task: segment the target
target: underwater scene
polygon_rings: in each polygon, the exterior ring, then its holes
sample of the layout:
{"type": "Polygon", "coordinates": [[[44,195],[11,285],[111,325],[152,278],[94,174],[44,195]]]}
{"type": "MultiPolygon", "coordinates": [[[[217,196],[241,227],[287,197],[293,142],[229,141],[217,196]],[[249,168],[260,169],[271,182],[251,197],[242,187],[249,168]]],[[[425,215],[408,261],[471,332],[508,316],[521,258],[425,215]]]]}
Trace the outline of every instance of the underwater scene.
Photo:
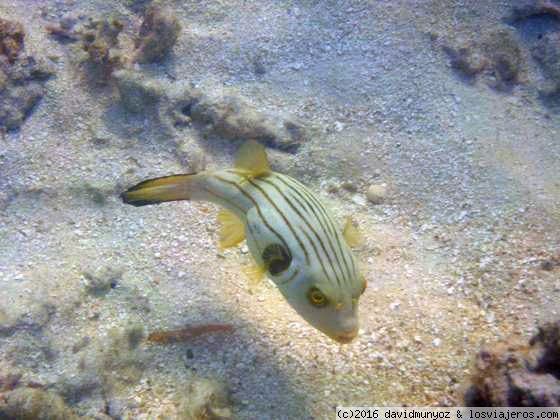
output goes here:
{"type": "Polygon", "coordinates": [[[0,419],[334,419],[336,406],[560,406],[560,0],[0,0],[0,419]]]}

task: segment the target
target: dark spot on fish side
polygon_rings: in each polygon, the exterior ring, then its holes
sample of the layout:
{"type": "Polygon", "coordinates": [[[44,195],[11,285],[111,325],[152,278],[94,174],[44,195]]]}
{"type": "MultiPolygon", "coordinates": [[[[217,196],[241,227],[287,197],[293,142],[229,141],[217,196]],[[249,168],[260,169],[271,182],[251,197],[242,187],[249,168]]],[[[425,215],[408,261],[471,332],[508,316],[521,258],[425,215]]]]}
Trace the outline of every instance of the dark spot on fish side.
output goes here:
{"type": "Polygon", "coordinates": [[[287,269],[291,265],[292,258],[288,251],[280,244],[270,244],[263,250],[262,258],[267,268],[271,275],[275,275],[279,274],[287,269]]]}

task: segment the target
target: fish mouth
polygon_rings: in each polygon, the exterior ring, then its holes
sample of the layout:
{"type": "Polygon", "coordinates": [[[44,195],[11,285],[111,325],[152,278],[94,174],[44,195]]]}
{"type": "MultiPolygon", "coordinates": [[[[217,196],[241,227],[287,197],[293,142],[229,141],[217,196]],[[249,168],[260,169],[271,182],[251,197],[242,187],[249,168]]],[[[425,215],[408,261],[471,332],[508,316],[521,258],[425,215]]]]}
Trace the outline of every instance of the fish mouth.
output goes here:
{"type": "Polygon", "coordinates": [[[352,342],[357,336],[358,331],[356,330],[348,333],[332,336],[333,339],[339,343],[343,344],[347,344],[352,342]]]}

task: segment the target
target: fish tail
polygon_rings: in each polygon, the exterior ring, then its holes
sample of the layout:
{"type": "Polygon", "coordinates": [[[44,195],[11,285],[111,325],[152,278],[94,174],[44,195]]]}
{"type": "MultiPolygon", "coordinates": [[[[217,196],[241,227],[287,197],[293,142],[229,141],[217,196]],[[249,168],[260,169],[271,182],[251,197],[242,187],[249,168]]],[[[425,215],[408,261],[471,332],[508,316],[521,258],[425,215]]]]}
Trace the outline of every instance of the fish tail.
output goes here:
{"type": "Polygon", "coordinates": [[[182,200],[190,200],[196,188],[197,181],[200,179],[200,175],[195,173],[184,174],[161,177],[144,181],[130,188],[120,195],[124,203],[139,206],[158,204],[164,202],[182,200]]]}

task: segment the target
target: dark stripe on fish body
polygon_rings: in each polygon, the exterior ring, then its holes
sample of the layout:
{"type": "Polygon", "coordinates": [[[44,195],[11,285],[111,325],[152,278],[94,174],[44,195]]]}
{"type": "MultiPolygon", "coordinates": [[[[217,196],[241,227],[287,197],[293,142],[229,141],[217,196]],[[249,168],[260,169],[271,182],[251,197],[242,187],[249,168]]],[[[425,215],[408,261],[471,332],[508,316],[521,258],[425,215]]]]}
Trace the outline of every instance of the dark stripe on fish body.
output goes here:
{"type": "Polygon", "coordinates": [[[292,255],[291,251],[287,243],[283,237],[269,224],[263,216],[257,201],[246,191],[239,185],[233,181],[231,181],[214,174],[215,175],[208,175],[215,179],[233,186],[235,188],[251,201],[255,207],[258,214],[263,223],[282,243],[285,247],[290,256],[292,255]]]}
{"type": "MultiPolygon", "coordinates": [[[[328,222],[331,232],[336,239],[336,243],[338,246],[338,254],[344,263],[348,276],[347,280],[350,285],[352,278],[357,277],[357,271],[355,266],[355,262],[350,253],[344,250],[343,246],[346,242],[337,225],[334,224],[334,220],[328,213],[326,209],[319,200],[306,189],[302,189],[302,192],[308,196],[311,201],[315,202],[320,211],[328,222]]],[[[297,181],[287,177],[287,180],[292,182],[295,186],[302,185],[297,181]]]]}
{"type": "Polygon", "coordinates": [[[305,186],[294,179],[290,177],[282,175],[277,175],[277,178],[287,186],[291,188],[291,190],[299,194],[302,199],[306,202],[310,201],[312,203],[320,210],[322,215],[323,215],[323,219],[328,226],[330,231],[333,236],[338,237],[337,232],[337,227],[333,224],[332,219],[327,213],[324,207],[320,201],[311,193],[308,190],[305,186]],[[306,197],[302,197],[301,194],[305,194],[306,197]]]}
{"type": "Polygon", "coordinates": [[[211,195],[233,207],[239,210],[242,214],[244,213],[244,209],[243,209],[239,206],[231,201],[227,198],[219,194],[214,192],[207,188],[203,187],[202,189],[207,193],[211,195]]]}
{"type": "MultiPolygon", "coordinates": [[[[288,196],[275,184],[273,177],[268,177],[266,178],[260,178],[255,181],[257,182],[261,182],[271,186],[275,189],[290,207],[299,217],[314,235],[322,248],[323,252],[329,263],[332,271],[336,278],[338,285],[342,285],[339,275],[333,263],[330,252],[328,252],[322,239],[309,221],[292,202],[288,196]]],[[[315,244],[311,237],[304,231],[303,231],[309,241],[313,247],[321,264],[321,266],[328,280],[332,282],[329,274],[325,269],[321,257],[318,252],[315,244]]],[[[341,272],[342,268],[339,269],[341,272]]]]}
{"type": "Polygon", "coordinates": [[[345,262],[345,266],[348,271],[349,276],[353,277],[357,276],[357,269],[355,265],[355,260],[351,257],[350,253],[346,252],[342,249],[342,244],[346,242],[342,235],[337,226],[334,225],[334,219],[330,217],[327,211],[320,201],[312,194],[300,183],[292,178],[288,177],[284,177],[287,181],[291,181],[295,186],[301,186],[301,191],[313,201],[321,211],[325,218],[325,219],[329,221],[329,225],[333,234],[337,239],[338,247],[342,256],[343,261],[345,262]],[[351,267],[352,265],[353,273],[350,272],[349,264],[351,267]]]}
{"type": "MultiPolygon", "coordinates": [[[[275,177],[286,186],[294,193],[300,197],[318,220],[325,232],[330,232],[327,236],[334,253],[341,268],[343,263],[348,277],[344,276],[347,283],[351,283],[352,274],[347,261],[345,253],[341,246],[341,240],[343,240],[333,224],[332,218],[327,213],[323,205],[319,202],[317,198],[307,191],[306,187],[289,177],[282,175],[275,177]],[[316,208],[320,211],[320,215],[316,213],[316,208]],[[335,243],[333,245],[331,238],[334,238],[335,243]],[[335,247],[339,252],[334,251],[335,247]],[[325,226],[326,224],[329,229],[325,226]]],[[[353,260],[351,264],[353,265],[353,260]]]]}
{"type": "Polygon", "coordinates": [[[283,183],[291,192],[290,196],[299,204],[302,209],[304,209],[304,205],[313,212],[313,216],[306,208],[305,211],[308,215],[313,217],[317,220],[326,236],[332,253],[336,259],[342,278],[349,284],[350,271],[347,264],[346,259],[342,256],[344,253],[340,245],[340,239],[338,235],[332,233],[332,229],[329,231],[325,225],[328,224],[323,213],[321,215],[317,214],[313,204],[308,198],[304,197],[300,191],[283,180],[281,176],[276,176],[274,179],[283,183]],[[343,263],[346,270],[345,272],[343,269],[343,263]],[[339,252],[336,251],[338,248],[339,252]]]}
{"type": "Polygon", "coordinates": [[[297,234],[292,225],[281,210],[278,207],[266,192],[259,186],[252,181],[251,179],[246,180],[258,191],[263,195],[266,200],[270,203],[281,217],[288,227],[297,241],[305,255],[306,261],[309,265],[310,261],[309,254],[304,244],[301,239],[297,234]]]}
{"type": "MultiPolygon", "coordinates": [[[[351,279],[357,275],[358,271],[353,258],[346,252],[342,248],[342,242],[345,240],[339,231],[338,226],[335,226],[333,218],[329,214],[321,202],[302,184],[298,181],[288,176],[277,173],[272,173],[268,178],[276,179],[280,181],[299,196],[307,206],[311,210],[325,232],[331,232],[327,235],[331,248],[339,250],[334,253],[338,262],[342,261],[345,268],[347,276],[343,276],[348,284],[351,284],[351,279]],[[315,206],[320,210],[320,216],[315,211],[315,206]],[[331,238],[334,238],[336,246],[332,243],[331,238]]],[[[232,168],[226,171],[230,173],[246,179],[249,172],[232,168]]]]}
{"type": "Polygon", "coordinates": [[[253,237],[255,245],[256,246],[259,253],[259,256],[262,256],[263,252],[263,251],[260,247],[257,240],[255,239],[256,237],[255,233],[253,231],[251,224],[247,223],[246,224],[247,228],[252,237],[253,237]]]}

